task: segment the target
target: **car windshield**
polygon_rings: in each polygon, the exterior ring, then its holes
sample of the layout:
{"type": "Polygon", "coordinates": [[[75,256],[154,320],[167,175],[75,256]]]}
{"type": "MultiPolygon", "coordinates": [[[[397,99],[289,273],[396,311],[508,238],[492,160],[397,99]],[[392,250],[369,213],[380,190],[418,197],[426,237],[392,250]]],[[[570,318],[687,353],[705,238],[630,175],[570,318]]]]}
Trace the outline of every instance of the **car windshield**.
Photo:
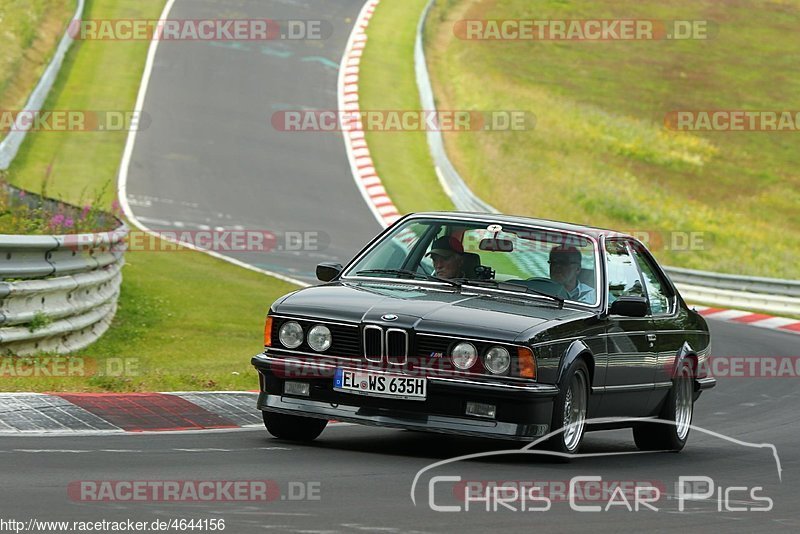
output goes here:
{"type": "Polygon", "coordinates": [[[587,236],[557,230],[505,224],[434,219],[410,219],[396,226],[346,270],[344,278],[379,278],[401,280],[448,282],[452,285],[470,286],[548,296],[558,300],[571,301],[594,306],[598,304],[597,259],[596,242],[587,236]]]}

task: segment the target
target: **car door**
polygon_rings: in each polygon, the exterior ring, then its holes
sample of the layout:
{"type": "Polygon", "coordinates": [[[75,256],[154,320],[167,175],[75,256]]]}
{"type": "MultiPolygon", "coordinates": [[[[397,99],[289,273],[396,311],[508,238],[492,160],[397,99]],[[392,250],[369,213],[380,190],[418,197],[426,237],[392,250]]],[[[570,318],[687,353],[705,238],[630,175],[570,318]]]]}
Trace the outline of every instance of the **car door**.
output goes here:
{"type": "MultiPolygon", "coordinates": [[[[630,317],[608,314],[605,332],[607,357],[605,384],[596,388],[602,390],[603,398],[600,409],[600,416],[646,416],[650,408],[656,364],[655,344],[652,339],[652,325],[650,317],[630,317]]],[[[606,276],[608,297],[607,302],[609,307],[619,296],[646,296],[640,273],[628,243],[625,239],[608,239],[605,243],[606,276]]]]}
{"type": "Polygon", "coordinates": [[[675,293],[652,257],[640,244],[633,242],[633,253],[642,278],[649,305],[649,314],[652,326],[650,337],[654,340],[656,353],[656,364],[654,380],[654,392],[652,400],[653,408],[660,404],[665,397],[671,385],[672,372],[676,358],[686,339],[684,328],[677,316],[677,301],[675,293]]]}

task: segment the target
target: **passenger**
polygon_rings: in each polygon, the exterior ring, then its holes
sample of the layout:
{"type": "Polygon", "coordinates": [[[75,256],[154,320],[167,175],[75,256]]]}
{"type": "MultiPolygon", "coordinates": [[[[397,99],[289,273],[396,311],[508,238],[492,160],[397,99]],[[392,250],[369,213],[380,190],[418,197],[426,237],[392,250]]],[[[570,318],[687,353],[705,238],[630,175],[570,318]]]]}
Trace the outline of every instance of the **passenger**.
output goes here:
{"type": "Polygon", "coordinates": [[[578,280],[578,276],[581,270],[581,262],[582,256],[579,250],[574,247],[557,246],[551,250],[549,255],[550,279],[564,286],[570,300],[582,302],[590,304],[594,304],[596,297],[595,289],[585,284],[578,280]]]}

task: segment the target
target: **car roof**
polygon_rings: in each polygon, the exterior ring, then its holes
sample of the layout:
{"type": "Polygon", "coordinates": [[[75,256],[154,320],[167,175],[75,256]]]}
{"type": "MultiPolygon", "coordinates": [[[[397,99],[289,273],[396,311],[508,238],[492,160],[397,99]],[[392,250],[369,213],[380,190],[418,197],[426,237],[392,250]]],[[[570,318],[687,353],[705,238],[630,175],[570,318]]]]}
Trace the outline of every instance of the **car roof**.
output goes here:
{"type": "Polygon", "coordinates": [[[543,219],[521,216],[481,212],[449,211],[433,211],[429,212],[418,212],[409,214],[409,217],[441,217],[456,218],[463,217],[488,223],[505,223],[537,226],[559,230],[584,234],[596,239],[603,235],[607,236],[612,234],[616,237],[633,238],[626,233],[602,228],[543,219]]]}

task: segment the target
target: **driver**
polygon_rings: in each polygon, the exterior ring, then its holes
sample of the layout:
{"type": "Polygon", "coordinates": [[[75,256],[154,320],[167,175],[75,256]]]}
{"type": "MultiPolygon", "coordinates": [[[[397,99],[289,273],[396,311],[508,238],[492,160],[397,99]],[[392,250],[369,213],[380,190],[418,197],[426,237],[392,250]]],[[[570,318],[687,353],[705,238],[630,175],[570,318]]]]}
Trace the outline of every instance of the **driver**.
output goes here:
{"type": "Polygon", "coordinates": [[[554,281],[564,286],[570,300],[593,304],[596,298],[596,294],[594,289],[578,280],[578,276],[581,270],[581,260],[582,256],[580,252],[577,248],[570,246],[559,246],[552,248],[549,254],[550,278],[554,281]]]}
{"type": "Polygon", "coordinates": [[[449,279],[456,278],[464,278],[465,274],[463,269],[464,259],[464,252],[463,247],[460,241],[454,237],[448,236],[443,236],[433,241],[430,252],[426,255],[430,256],[433,262],[436,276],[449,279]]]}

